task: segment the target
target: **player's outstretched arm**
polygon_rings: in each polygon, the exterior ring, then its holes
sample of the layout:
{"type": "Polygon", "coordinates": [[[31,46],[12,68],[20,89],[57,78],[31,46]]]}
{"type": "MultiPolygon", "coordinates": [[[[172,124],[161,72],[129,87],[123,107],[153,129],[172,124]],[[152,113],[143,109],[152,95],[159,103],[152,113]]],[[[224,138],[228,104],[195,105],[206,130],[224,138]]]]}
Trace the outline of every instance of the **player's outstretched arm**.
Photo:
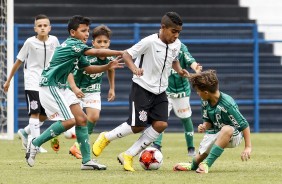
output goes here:
{"type": "Polygon", "coordinates": [[[202,71],[202,67],[199,63],[195,62],[193,62],[190,67],[197,73],[200,73],[202,71]]]}
{"type": "Polygon", "coordinates": [[[174,60],[176,61],[173,61],[172,68],[182,77],[188,77],[189,76],[189,72],[187,70],[183,69],[182,68],[180,65],[179,61],[178,60],[174,60]]]}
{"type": "Polygon", "coordinates": [[[132,72],[134,74],[139,77],[143,75],[143,69],[141,68],[137,68],[134,63],[132,57],[129,53],[125,51],[122,56],[123,58],[125,63],[132,72]]]}
{"type": "Polygon", "coordinates": [[[114,69],[119,68],[123,68],[124,66],[123,60],[120,55],[119,57],[117,57],[113,60],[108,63],[109,64],[103,65],[91,65],[84,68],[85,71],[90,74],[96,73],[100,73],[105,71],[114,69]]]}
{"type": "Polygon", "coordinates": [[[124,51],[113,50],[107,49],[97,49],[93,48],[88,50],[87,50],[83,53],[86,55],[88,55],[100,57],[115,56],[120,56],[122,55],[124,51]]]}

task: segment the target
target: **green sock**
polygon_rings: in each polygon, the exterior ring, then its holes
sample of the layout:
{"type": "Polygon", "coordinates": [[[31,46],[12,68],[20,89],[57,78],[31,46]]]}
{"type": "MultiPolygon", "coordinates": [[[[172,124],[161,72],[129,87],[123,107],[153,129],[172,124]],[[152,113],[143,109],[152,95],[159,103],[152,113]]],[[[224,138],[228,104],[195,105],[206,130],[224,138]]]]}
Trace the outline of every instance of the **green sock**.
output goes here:
{"type": "Polygon", "coordinates": [[[82,163],[85,163],[91,160],[90,153],[90,148],[89,139],[88,130],[87,126],[76,126],[75,129],[76,131],[77,141],[80,146],[80,148],[82,156],[82,163]]]}
{"type": "Polygon", "coordinates": [[[219,146],[218,146],[214,144],[211,149],[211,150],[209,154],[205,160],[205,161],[209,167],[211,167],[215,160],[223,153],[224,149],[219,146]]]}
{"type": "Polygon", "coordinates": [[[20,130],[24,137],[28,138],[28,135],[24,129],[21,130],[23,131],[20,130]]]}
{"type": "Polygon", "coordinates": [[[93,131],[94,126],[95,128],[96,122],[94,123],[88,120],[87,121],[88,134],[90,135],[94,132],[93,131]]]}
{"type": "Polygon", "coordinates": [[[190,116],[189,118],[187,118],[181,119],[182,125],[183,123],[185,137],[187,146],[187,148],[192,147],[194,147],[193,139],[194,129],[193,124],[190,116]]]}
{"type": "Polygon", "coordinates": [[[153,143],[154,144],[161,146],[162,145],[163,131],[153,143]]]}
{"type": "Polygon", "coordinates": [[[195,157],[192,159],[191,170],[196,170],[198,167],[198,165],[196,161],[195,157]]]}
{"type": "Polygon", "coordinates": [[[66,130],[61,121],[58,121],[54,123],[47,129],[38,137],[32,141],[33,145],[40,147],[42,144],[48,141],[57,136],[66,131],[66,130]]]}

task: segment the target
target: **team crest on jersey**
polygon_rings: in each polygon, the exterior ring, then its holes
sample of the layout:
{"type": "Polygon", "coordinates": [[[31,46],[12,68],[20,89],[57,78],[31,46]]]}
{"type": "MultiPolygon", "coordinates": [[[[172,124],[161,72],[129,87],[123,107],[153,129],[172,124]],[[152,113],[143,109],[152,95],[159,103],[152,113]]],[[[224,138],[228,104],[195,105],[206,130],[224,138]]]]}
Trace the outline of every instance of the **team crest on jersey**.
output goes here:
{"type": "Polygon", "coordinates": [[[33,100],[33,101],[30,102],[30,108],[34,110],[38,108],[38,102],[33,100]]]}
{"type": "Polygon", "coordinates": [[[175,47],[172,51],[172,57],[176,57],[177,49],[175,47]]]}
{"type": "Polygon", "coordinates": [[[147,112],[143,110],[139,112],[139,120],[143,121],[143,122],[147,121],[147,112]]]}

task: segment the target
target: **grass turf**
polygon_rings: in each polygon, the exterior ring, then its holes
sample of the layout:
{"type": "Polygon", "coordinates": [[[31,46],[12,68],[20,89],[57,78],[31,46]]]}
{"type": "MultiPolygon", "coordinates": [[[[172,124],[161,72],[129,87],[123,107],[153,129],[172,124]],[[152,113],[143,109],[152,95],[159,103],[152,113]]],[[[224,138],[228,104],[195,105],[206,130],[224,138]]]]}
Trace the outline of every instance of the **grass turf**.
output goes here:
{"type": "MultiPolygon", "coordinates": [[[[194,172],[176,172],[172,171],[173,165],[178,162],[186,162],[191,160],[187,155],[186,145],[183,133],[164,133],[163,148],[164,162],[161,168],[155,171],[146,171],[142,169],[138,162],[138,158],[134,158],[134,167],[137,172],[125,172],[120,164],[117,162],[116,157],[120,152],[125,151],[128,147],[132,145],[139,135],[131,135],[122,139],[113,141],[97,159],[102,163],[108,166],[107,170],[103,171],[81,171],[80,168],[81,161],[69,155],[68,152],[69,147],[73,144],[74,140],[66,139],[60,135],[60,151],[57,153],[52,150],[49,141],[42,146],[49,151],[46,153],[38,154],[36,158],[36,163],[34,167],[29,167],[24,159],[25,153],[21,148],[21,142],[16,135],[15,141],[10,141],[0,140],[0,184],[37,183],[35,184],[66,183],[100,184],[103,183],[113,184],[142,183],[165,183],[189,183],[193,184],[202,183],[231,184],[236,183],[245,184],[270,184],[281,183],[282,159],[282,149],[280,140],[282,140],[282,134],[276,133],[266,133],[252,134],[253,151],[251,156],[251,160],[247,162],[241,162],[240,155],[244,147],[244,141],[238,148],[226,149],[223,154],[214,164],[208,174],[199,175],[194,172]]],[[[195,134],[194,140],[196,149],[204,134],[195,134]]],[[[95,134],[90,137],[93,144],[98,135],[95,134]]]]}

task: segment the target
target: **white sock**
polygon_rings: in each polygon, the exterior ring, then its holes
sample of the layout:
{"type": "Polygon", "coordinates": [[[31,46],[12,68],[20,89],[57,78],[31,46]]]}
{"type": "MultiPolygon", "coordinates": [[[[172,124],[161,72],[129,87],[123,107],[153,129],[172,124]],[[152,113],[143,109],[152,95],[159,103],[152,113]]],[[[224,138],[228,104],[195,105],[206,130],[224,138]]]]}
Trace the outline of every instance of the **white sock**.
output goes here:
{"type": "Polygon", "coordinates": [[[31,134],[30,127],[28,124],[24,129],[24,130],[29,136],[30,132],[31,134]]]}
{"type": "Polygon", "coordinates": [[[154,130],[152,126],[151,126],[147,128],[140,137],[125,153],[128,155],[134,156],[138,155],[138,154],[152,143],[152,142],[161,134],[154,130]]]}
{"type": "Polygon", "coordinates": [[[110,141],[120,138],[124,137],[128,135],[133,134],[133,132],[131,126],[126,123],[128,122],[125,122],[123,123],[114,129],[109,132],[107,132],[105,133],[105,137],[110,141]]]}
{"type": "Polygon", "coordinates": [[[32,138],[38,137],[40,134],[40,128],[39,123],[40,125],[39,119],[34,118],[30,118],[29,121],[30,130],[32,138]]]}

